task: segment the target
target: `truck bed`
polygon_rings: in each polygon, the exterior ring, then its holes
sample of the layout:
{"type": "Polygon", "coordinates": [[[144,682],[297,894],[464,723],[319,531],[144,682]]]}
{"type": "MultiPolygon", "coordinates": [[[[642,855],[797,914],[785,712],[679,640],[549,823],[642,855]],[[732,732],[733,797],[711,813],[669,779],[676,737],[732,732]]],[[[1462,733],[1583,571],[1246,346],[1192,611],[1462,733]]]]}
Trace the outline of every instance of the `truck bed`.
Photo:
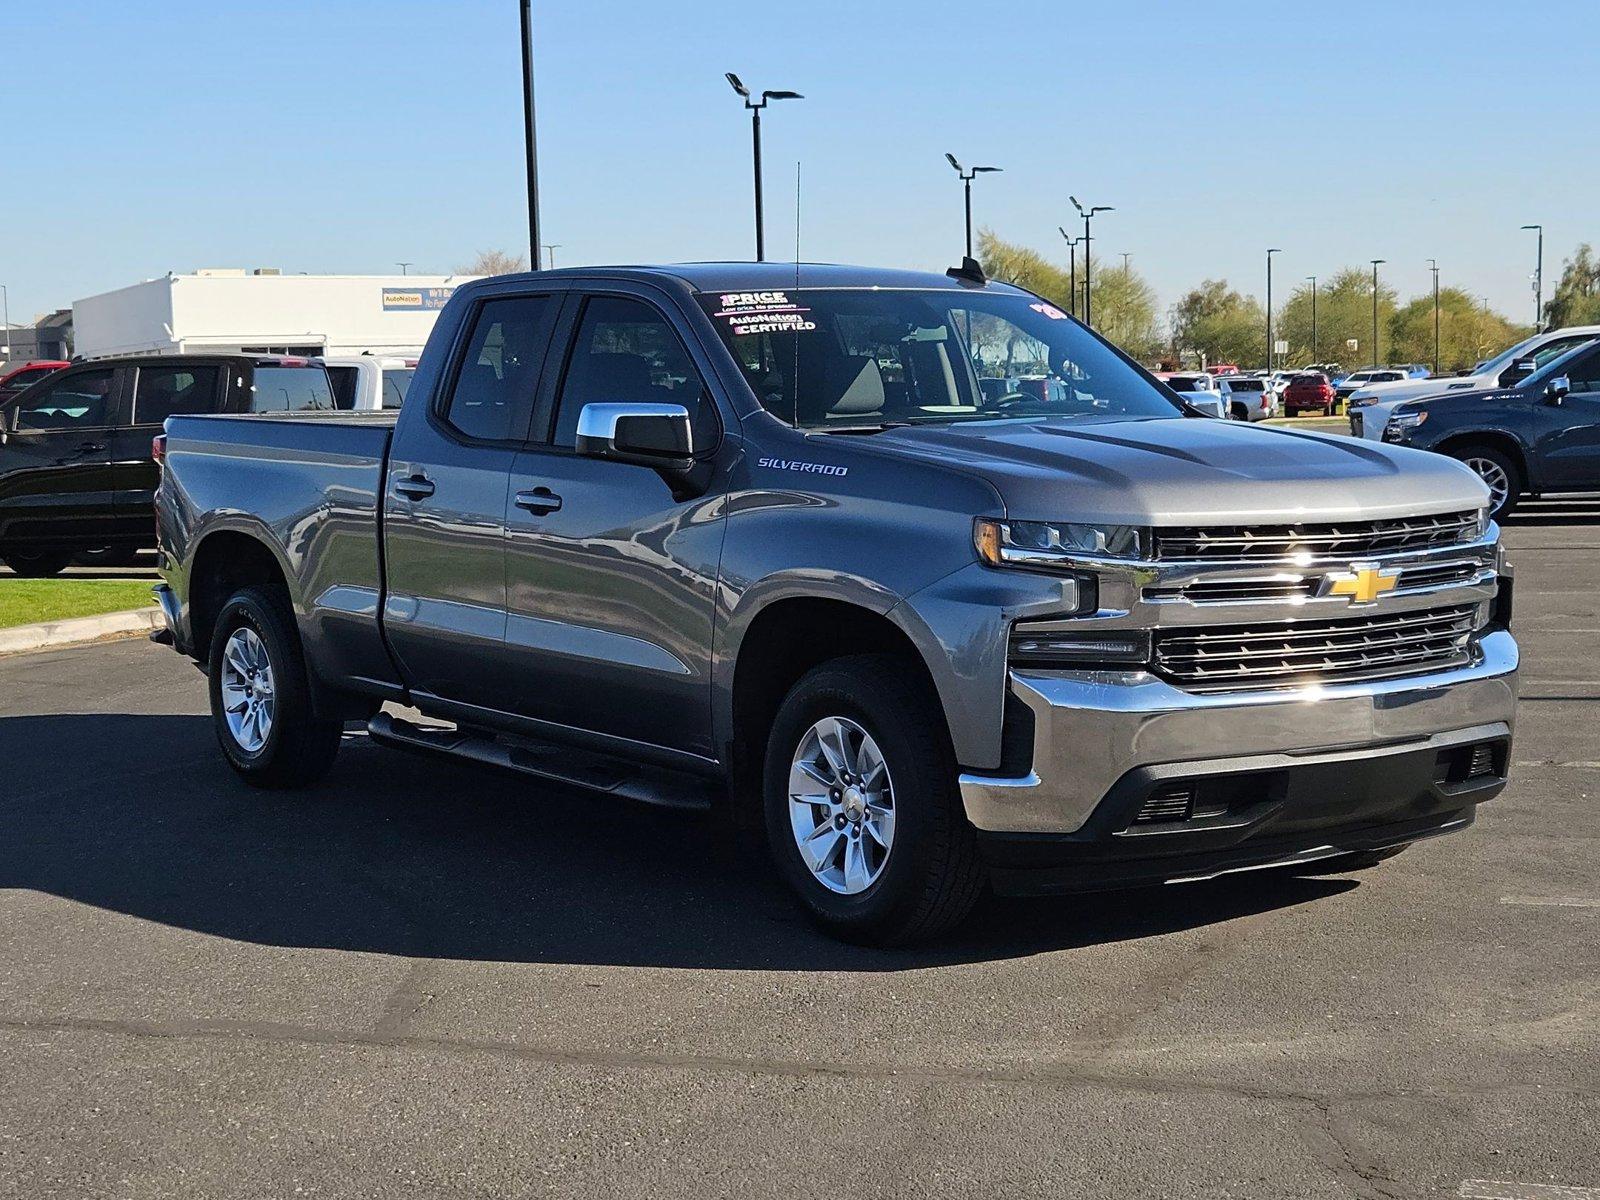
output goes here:
{"type": "Polygon", "coordinates": [[[194,530],[238,530],[266,543],[278,556],[308,643],[308,661],[321,676],[391,682],[395,676],[380,635],[378,617],[382,596],[381,509],[387,454],[396,413],[343,411],[237,415],[177,416],[167,422],[166,466],[156,508],[163,544],[180,563],[190,559],[187,535],[194,530]],[[240,508],[240,498],[248,496],[249,510],[240,508]]]}

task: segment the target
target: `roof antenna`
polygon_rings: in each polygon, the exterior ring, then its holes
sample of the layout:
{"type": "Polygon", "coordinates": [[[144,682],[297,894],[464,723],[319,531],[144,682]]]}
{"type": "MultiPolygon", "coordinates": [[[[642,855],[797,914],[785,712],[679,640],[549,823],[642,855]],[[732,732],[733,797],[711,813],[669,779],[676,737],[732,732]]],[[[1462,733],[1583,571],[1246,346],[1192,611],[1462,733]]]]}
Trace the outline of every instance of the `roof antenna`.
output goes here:
{"type": "MultiPolygon", "coordinates": [[[[801,163],[797,159],[796,168],[795,236],[795,292],[794,303],[798,306],[800,301],[801,223],[801,163]]],[[[796,328],[792,332],[794,354],[792,378],[794,389],[794,427],[797,431],[800,427],[799,409],[800,403],[799,378],[799,352],[800,330],[796,328]]]]}
{"type": "Polygon", "coordinates": [[[948,268],[945,272],[947,276],[969,286],[984,287],[988,281],[981,264],[970,256],[964,256],[960,266],[948,268]]]}

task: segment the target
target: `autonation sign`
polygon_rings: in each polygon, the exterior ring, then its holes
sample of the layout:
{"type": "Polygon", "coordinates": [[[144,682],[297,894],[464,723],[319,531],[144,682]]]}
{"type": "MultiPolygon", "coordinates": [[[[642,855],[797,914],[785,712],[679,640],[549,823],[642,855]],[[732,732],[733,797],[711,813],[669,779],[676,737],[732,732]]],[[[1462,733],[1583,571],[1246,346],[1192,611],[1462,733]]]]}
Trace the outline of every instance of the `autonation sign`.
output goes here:
{"type": "Polygon", "coordinates": [[[454,289],[449,287],[427,287],[415,289],[384,287],[382,291],[382,306],[384,311],[438,311],[444,307],[454,289]]]}

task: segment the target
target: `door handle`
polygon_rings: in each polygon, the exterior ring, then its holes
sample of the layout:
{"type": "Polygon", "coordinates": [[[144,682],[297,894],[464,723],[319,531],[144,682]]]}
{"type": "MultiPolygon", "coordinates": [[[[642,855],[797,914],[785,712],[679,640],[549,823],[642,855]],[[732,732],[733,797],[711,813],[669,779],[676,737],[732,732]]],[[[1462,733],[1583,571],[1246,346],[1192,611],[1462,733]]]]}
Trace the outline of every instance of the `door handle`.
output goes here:
{"type": "Polygon", "coordinates": [[[536,514],[546,514],[560,510],[562,506],[562,499],[548,488],[541,486],[528,491],[519,491],[514,498],[516,506],[536,514]]]}
{"type": "Polygon", "coordinates": [[[403,497],[413,500],[420,500],[431,496],[435,491],[435,484],[422,473],[415,473],[410,476],[396,481],[394,485],[394,491],[403,497]]]}
{"type": "Polygon", "coordinates": [[[76,449],[79,453],[95,453],[105,450],[105,444],[86,441],[78,445],[76,449]]]}

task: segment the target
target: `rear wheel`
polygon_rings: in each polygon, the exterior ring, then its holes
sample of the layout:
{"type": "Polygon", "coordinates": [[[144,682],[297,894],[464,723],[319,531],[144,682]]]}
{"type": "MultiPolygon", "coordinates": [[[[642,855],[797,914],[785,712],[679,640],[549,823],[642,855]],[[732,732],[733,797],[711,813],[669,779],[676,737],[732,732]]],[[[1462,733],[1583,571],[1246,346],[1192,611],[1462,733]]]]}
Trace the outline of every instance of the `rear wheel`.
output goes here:
{"type": "Polygon", "coordinates": [[[16,575],[26,578],[46,578],[59,574],[72,560],[74,552],[54,549],[32,550],[11,549],[0,554],[0,558],[16,575]]]}
{"type": "Polygon", "coordinates": [[[1489,489],[1491,498],[1491,519],[1500,520],[1515,508],[1524,485],[1518,465],[1507,455],[1496,447],[1474,444],[1455,449],[1452,455],[1475,472],[1489,489]]]}
{"type": "Polygon", "coordinates": [[[299,787],[314,782],[332,766],[342,735],[342,722],[320,718],[312,710],[310,688],[297,632],[283,603],[264,589],[248,587],[237,592],[225,603],[216,624],[209,656],[210,698],[214,728],[220,747],[231,765],[248,784],[269,788],[299,787]]]}
{"type": "Polygon", "coordinates": [[[804,675],[784,700],[769,736],[764,775],[765,813],[769,846],[780,872],[814,919],[832,934],[851,941],[884,945],[928,940],[951,929],[967,915],[986,881],[972,827],[967,822],[957,786],[957,770],[943,715],[929,685],[907,661],[887,655],[862,655],[827,663],[804,675]]]}

